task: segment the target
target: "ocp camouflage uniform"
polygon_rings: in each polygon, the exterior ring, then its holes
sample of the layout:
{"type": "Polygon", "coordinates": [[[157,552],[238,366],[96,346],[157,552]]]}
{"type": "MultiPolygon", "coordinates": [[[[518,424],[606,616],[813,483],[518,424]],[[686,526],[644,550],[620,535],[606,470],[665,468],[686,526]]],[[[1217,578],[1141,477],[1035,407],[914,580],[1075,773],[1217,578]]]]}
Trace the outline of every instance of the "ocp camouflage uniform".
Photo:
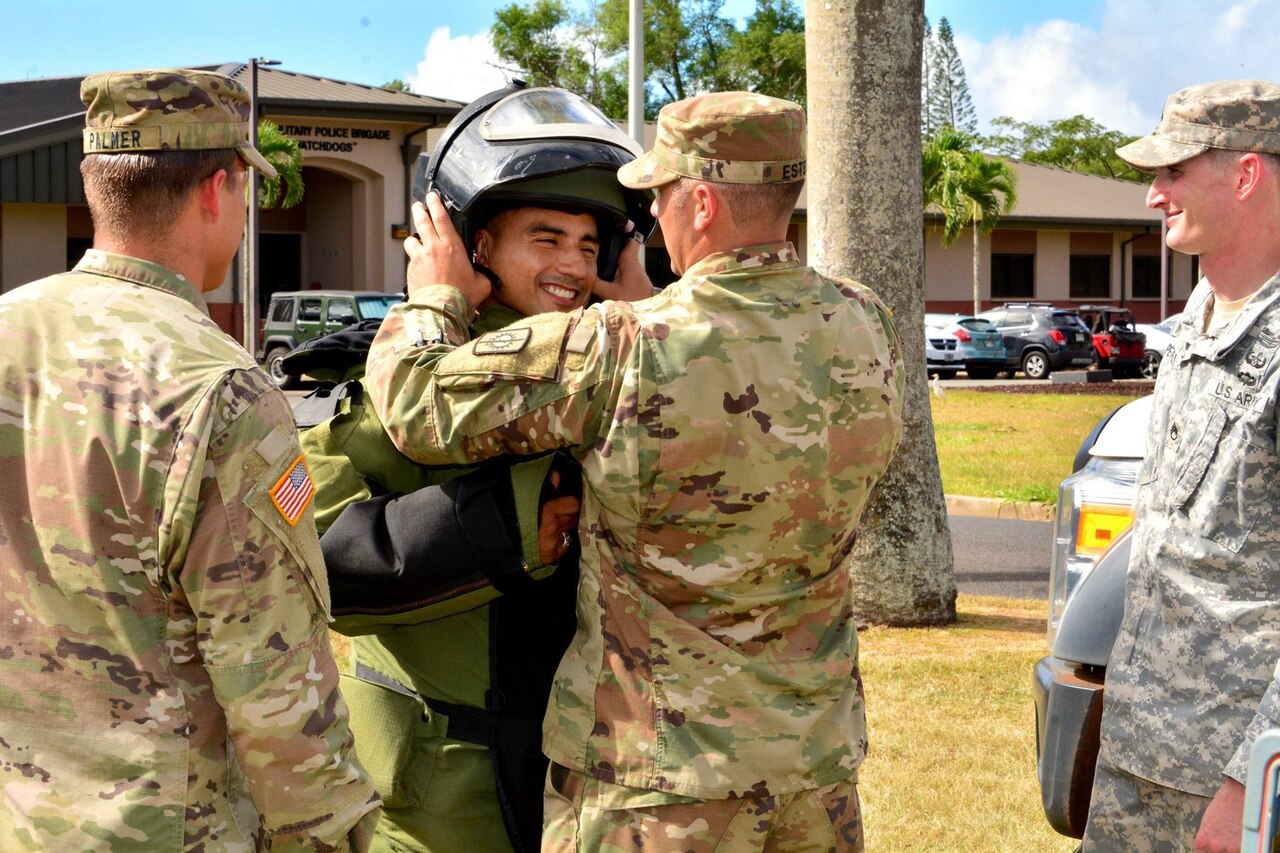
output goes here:
{"type": "Polygon", "coordinates": [[[791,244],[777,243],[708,256],[661,294],[639,303],[609,302],[567,315],[542,315],[467,343],[465,298],[451,287],[430,287],[389,314],[369,358],[369,382],[376,406],[398,447],[415,459],[434,464],[567,446],[583,462],[582,575],[578,597],[578,632],[559,669],[544,729],[544,748],[553,761],[606,783],[617,808],[735,798],[759,807],[769,799],[853,779],[866,751],[865,726],[847,557],[870,488],[886,466],[899,437],[902,382],[896,338],[885,308],[857,283],[832,281],[801,265],[791,244]]]}
{"type": "Polygon", "coordinates": [[[207,317],[203,299],[190,282],[158,264],[91,250],[73,271],[20,287],[0,297],[0,335],[10,349],[0,371],[0,622],[0,848],[11,849],[245,850],[299,846],[343,850],[348,830],[378,803],[370,781],[356,761],[326,630],[328,591],[310,510],[290,489],[306,479],[287,401],[248,356],[207,317]]]}
{"type": "Polygon", "coordinates": [[[1244,784],[1250,746],[1261,732],[1280,725],[1280,685],[1275,674],[1280,653],[1280,528],[1269,522],[1280,503],[1280,456],[1277,452],[1277,396],[1280,391],[1280,275],[1264,285],[1231,324],[1214,337],[1200,333],[1213,299],[1205,281],[1190,299],[1158,377],[1145,461],[1141,474],[1124,618],[1108,667],[1101,760],[1163,786],[1211,798],[1227,775],[1244,784]]]}

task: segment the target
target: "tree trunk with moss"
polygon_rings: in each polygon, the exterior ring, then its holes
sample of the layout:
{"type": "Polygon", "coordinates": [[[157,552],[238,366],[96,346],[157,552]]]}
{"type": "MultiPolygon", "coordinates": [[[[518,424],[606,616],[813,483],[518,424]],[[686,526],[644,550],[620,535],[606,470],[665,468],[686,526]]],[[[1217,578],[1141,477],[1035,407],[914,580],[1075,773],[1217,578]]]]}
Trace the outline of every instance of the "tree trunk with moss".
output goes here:
{"type": "Polygon", "coordinates": [[[923,331],[923,211],[921,201],[920,74],[924,18],[922,0],[825,0],[806,4],[809,127],[808,238],[810,263],[828,275],[853,278],[872,288],[891,307],[901,339],[906,386],[904,438],[889,468],[869,500],[851,559],[858,619],[862,622],[896,625],[944,624],[956,620],[952,549],[938,465],[926,379],[923,331]]]}

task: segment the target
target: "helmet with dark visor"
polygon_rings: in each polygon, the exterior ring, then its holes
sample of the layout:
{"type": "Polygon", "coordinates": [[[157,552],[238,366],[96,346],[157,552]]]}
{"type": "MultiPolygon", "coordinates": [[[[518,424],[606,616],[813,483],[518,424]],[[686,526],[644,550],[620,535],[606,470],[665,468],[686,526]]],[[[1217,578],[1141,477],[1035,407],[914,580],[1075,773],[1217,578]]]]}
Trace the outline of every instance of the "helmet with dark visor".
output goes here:
{"type": "Polygon", "coordinates": [[[480,97],[452,120],[431,155],[419,155],[412,195],[421,202],[433,190],[440,194],[467,249],[473,249],[475,235],[495,214],[517,207],[532,206],[592,214],[596,219],[599,233],[598,276],[609,281],[615,277],[620,253],[627,239],[646,241],[657,225],[650,211],[652,192],[625,188],[617,180],[617,168],[641,155],[643,149],[586,100],[567,90],[555,88],[527,88],[521,80],[480,97]]]}

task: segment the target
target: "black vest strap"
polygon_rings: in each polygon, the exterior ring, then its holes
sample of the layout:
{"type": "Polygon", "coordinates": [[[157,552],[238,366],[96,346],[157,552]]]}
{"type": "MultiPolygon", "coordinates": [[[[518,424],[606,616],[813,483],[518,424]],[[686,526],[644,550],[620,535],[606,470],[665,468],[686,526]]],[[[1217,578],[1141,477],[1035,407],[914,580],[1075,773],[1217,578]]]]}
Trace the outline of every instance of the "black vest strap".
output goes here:
{"type": "Polygon", "coordinates": [[[470,706],[447,702],[422,695],[384,674],[363,664],[356,663],[356,677],[375,683],[404,695],[419,698],[433,712],[445,715],[448,720],[446,738],[481,745],[507,754],[541,756],[541,722],[507,715],[470,706]]]}

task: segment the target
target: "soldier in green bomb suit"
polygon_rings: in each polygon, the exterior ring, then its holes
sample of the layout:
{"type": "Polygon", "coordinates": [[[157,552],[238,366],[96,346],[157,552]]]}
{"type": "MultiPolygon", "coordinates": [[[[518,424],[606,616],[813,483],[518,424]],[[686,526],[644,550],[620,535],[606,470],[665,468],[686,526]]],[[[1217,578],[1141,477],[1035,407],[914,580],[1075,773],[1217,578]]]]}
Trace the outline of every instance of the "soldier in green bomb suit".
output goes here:
{"type": "MultiPolygon", "coordinates": [[[[547,763],[541,748],[541,725],[554,670],[573,633],[580,475],[576,462],[560,456],[490,463],[473,470],[422,467],[401,455],[386,435],[358,379],[372,331],[357,329],[316,341],[285,359],[286,371],[345,381],[328,399],[337,399],[338,412],[303,433],[303,444],[318,484],[317,515],[333,593],[336,630],[353,635],[354,673],[342,678],[360,753],[386,802],[373,847],[380,850],[538,850],[542,823],[542,783],[547,763]]],[[[426,166],[424,179],[449,195],[475,262],[496,284],[469,327],[503,345],[502,329],[525,315],[580,309],[597,289],[617,299],[652,295],[627,229],[651,232],[650,193],[625,190],[616,180],[617,169],[640,150],[579,97],[563,91],[516,86],[480,98],[452,124],[426,166]],[[587,124],[546,129],[528,117],[540,111],[556,116],[573,113],[587,124]],[[501,139],[482,139],[481,127],[506,127],[501,139]],[[519,175],[508,177],[504,166],[519,161],[519,175]]]]}

